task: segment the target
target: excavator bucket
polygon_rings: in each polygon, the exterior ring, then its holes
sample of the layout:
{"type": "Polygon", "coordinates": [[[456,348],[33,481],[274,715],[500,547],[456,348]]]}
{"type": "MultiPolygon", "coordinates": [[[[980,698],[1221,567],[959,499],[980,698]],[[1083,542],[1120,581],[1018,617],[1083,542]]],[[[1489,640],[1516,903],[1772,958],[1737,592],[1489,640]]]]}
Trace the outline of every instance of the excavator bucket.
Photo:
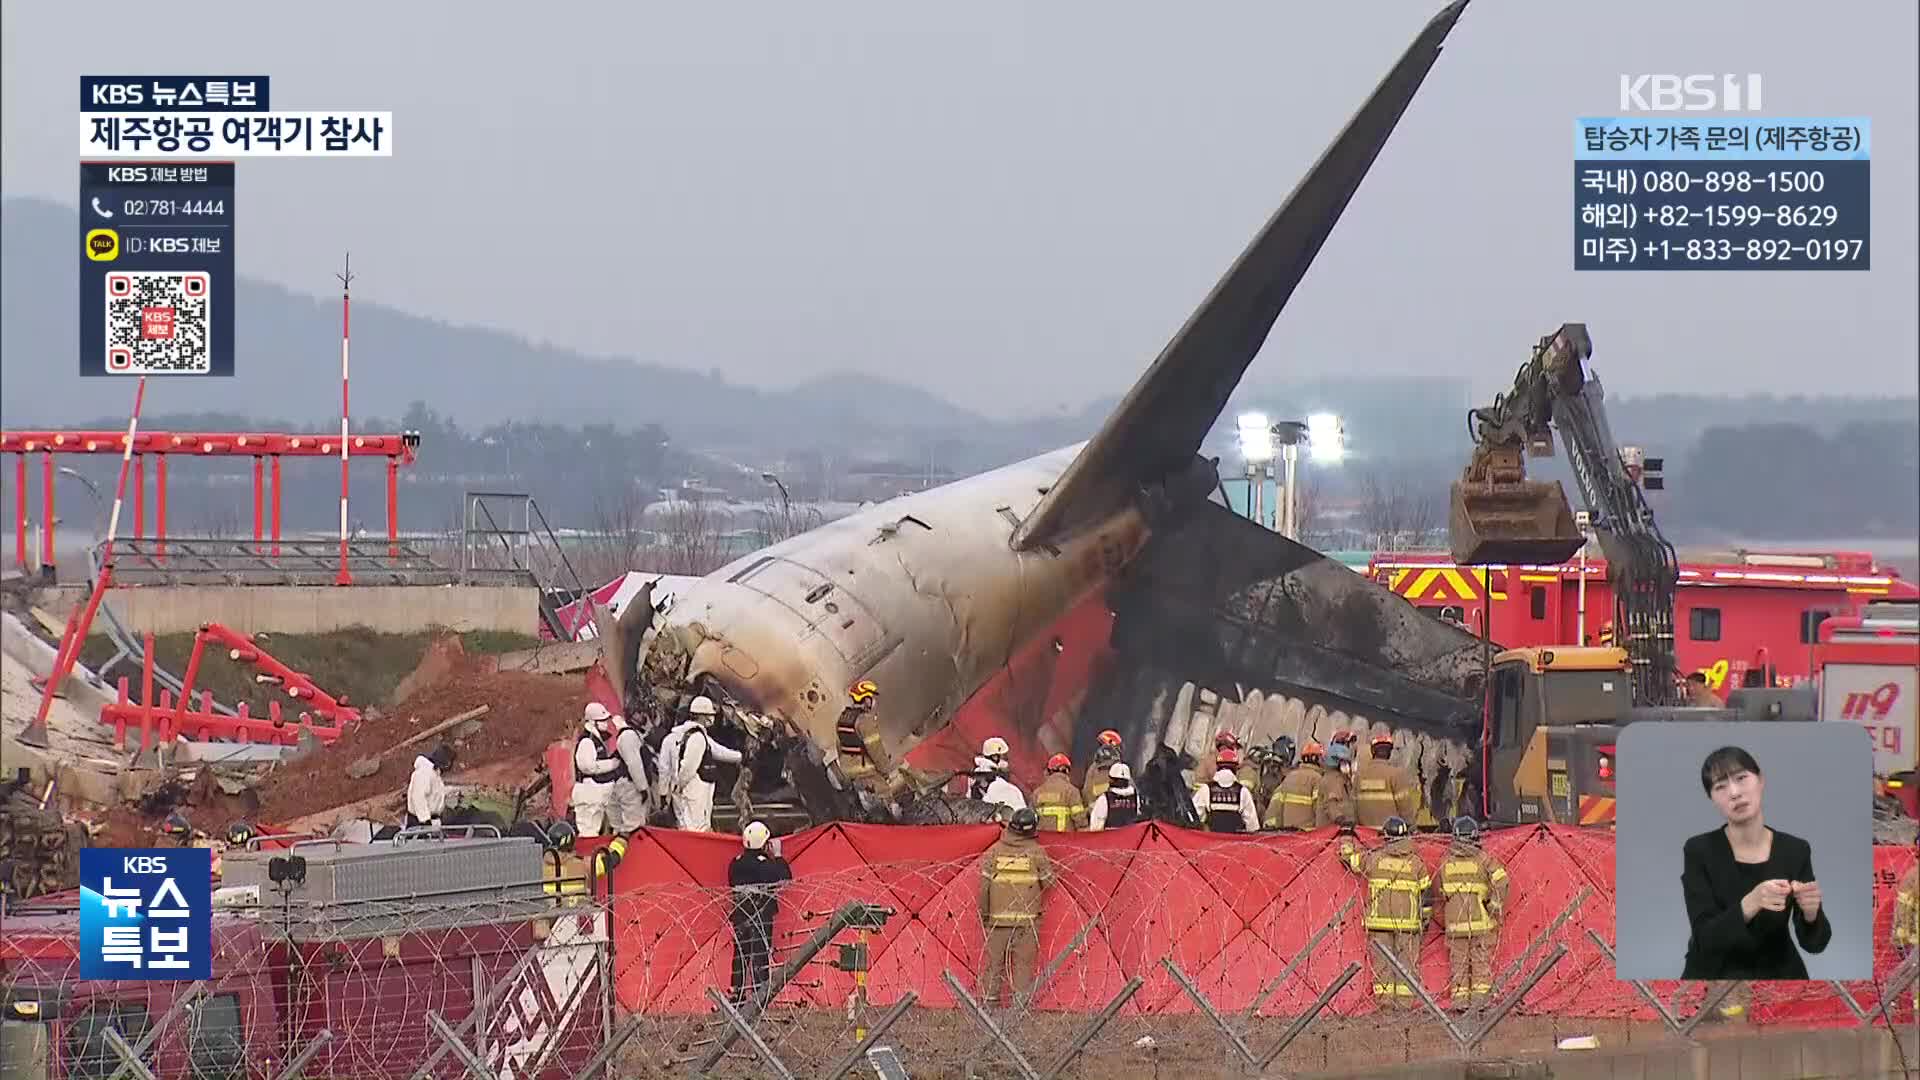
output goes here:
{"type": "Polygon", "coordinates": [[[1456,481],[1450,488],[1449,534],[1451,553],[1456,563],[1464,565],[1511,564],[1557,564],[1575,555],[1584,541],[1560,483],[1520,480],[1495,483],[1456,481]]]}

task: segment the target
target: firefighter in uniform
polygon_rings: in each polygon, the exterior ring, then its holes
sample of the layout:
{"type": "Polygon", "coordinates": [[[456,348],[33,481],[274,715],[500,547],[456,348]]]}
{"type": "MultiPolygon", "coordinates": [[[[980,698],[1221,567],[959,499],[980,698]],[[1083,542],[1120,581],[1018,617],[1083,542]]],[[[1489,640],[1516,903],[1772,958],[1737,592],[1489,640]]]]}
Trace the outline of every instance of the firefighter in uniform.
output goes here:
{"type": "Polygon", "coordinates": [[[859,680],[848,689],[849,703],[843,710],[836,724],[836,731],[840,771],[847,779],[852,780],[871,775],[878,771],[866,737],[872,732],[872,720],[878,687],[872,680],[859,680]]]}
{"type": "Polygon", "coordinates": [[[1293,757],[1293,741],[1285,736],[1278,736],[1274,741],[1274,746],[1261,758],[1259,775],[1254,788],[1256,805],[1265,808],[1269,806],[1273,796],[1289,772],[1293,757]]]}
{"type": "Polygon", "coordinates": [[[1370,741],[1371,757],[1356,768],[1353,775],[1356,807],[1356,824],[1371,828],[1381,828],[1389,818],[1397,816],[1411,822],[1416,818],[1420,800],[1415,782],[1408,770],[1391,762],[1394,741],[1389,734],[1375,734],[1370,741]]]}
{"type": "Polygon", "coordinates": [[[1451,1003],[1456,1010],[1485,1003],[1493,991],[1493,960],[1509,884],[1508,871],[1480,846],[1480,827],[1474,819],[1463,815],[1452,822],[1454,842],[1443,863],[1436,884],[1436,906],[1440,907],[1449,953],[1451,972],[1451,1003]]]}
{"type": "Polygon", "coordinates": [[[1038,819],[1032,808],[1016,811],[1001,838],[985,853],[979,890],[979,911],[987,932],[982,981],[983,1003],[989,1007],[996,1005],[1003,980],[1010,981],[1016,995],[1025,991],[1031,982],[1038,946],[1038,928],[1046,889],[1054,883],[1051,861],[1037,842],[1038,819]]]}
{"type": "Polygon", "coordinates": [[[1210,778],[1218,769],[1220,755],[1227,750],[1232,750],[1237,764],[1239,752],[1241,748],[1239,739],[1232,731],[1223,729],[1214,734],[1214,749],[1211,757],[1197,762],[1195,776],[1203,778],[1195,785],[1196,789],[1208,783],[1210,778]]]}
{"type": "Polygon", "coordinates": [[[1356,821],[1351,779],[1352,757],[1350,749],[1344,744],[1335,743],[1326,750],[1326,766],[1319,788],[1319,801],[1315,811],[1315,827],[1331,824],[1349,824],[1356,821]]]}
{"type": "Polygon", "coordinates": [[[1109,783],[1111,765],[1122,760],[1123,748],[1122,738],[1116,730],[1106,729],[1099,733],[1092,764],[1088,767],[1082,787],[1082,793],[1085,804],[1090,808],[1100,794],[1106,790],[1109,783]]]}
{"type": "MultiPolygon", "coordinates": [[[[1897,955],[1907,957],[1920,950],[1920,863],[1916,863],[1902,878],[1896,888],[1896,901],[1890,936],[1897,955]]],[[[1920,981],[1915,981],[1913,991],[1913,1000],[1916,1010],[1920,1010],[1920,981]]]]}
{"type": "Polygon", "coordinates": [[[1299,765],[1289,771],[1268,804],[1265,822],[1267,828],[1289,831],[1303,831],[1316,827],[1318,810],[1324,776],[1321,763],[1323,751],[1319,743],[1309,741],[1301,751],[1299,765]]]}
{"type": "Polygon", "coordinates": [[[1141,820],[1139,795],[1134,787],[1130,767],[1124,762],[1116,761],[1109,768],[1109,785],[1094,800],[1089,811],[1089,831],[1101,831],[1107,828],[1120,828],[1132,825],[1141,820]]]}
{"type": "Polygon", "coordinates": [[[1415,1002],[1412,986],[1389,964],[1377,956],[1372,946],[1377,943],[1392,952],[1410,973],[1417,975],[1421,940],[1429,915],[1424,904],[1433,881],[1412,842],[1411,829],[1406,820],[1396,817],[1387,822],[1382,831],[1388,842],[1382,849],[1367,851],[1356,846],[1350,837],[1343,837],[1339,849],[1344,864],[1366,882],[1367,898],[1363,923],[1369,940],[1368,959],[1374,973],[1373,987],[1376,1003],[1387,1009],[1410,1009],[1415,1002]]]}
{"type": "Polygon", "coordinates": [[[1061,832],[1080,831],[1087,826],[1088,813],[1079,789],[1070,780],[1071,760],[1066,754],[1054,754],[1046,763],[1046,778],[1034,791],[1031,802],[1039,818],[1040,828],[1047,831],[1061,832]]]}
{"type": "Polygon", "coordinates": [[[1233,833],[1259,831],[1259,818],[1251,789],[1237,778],[1235,770],[1239,764],[1239,754],[1233,746],[1219,748],[1216,755],[1216,770],[1212,781],[1202,787],[1194,796],[1195,811],[1207,831],[1233,833]]]}

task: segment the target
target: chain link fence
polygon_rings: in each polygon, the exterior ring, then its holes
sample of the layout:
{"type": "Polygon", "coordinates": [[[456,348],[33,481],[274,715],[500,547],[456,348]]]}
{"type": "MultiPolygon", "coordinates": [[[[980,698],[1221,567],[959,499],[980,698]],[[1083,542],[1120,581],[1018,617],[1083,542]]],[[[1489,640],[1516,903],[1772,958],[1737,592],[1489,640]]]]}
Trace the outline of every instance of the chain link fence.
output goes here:
{"type": "Polygon", "coordinates": [[[1610,877],[1549,884],[1527,877],[1547,864],[1512,851],[1515,882],[1494,953],[1491,994],[1454,1001],[1449,941],[1430,926],[1411,965],[1364,934],[1364,888],[1356,876],[1328,873],[1326,844],[1185,840],[1173,830],[1055,847],[1043,919],[1005,979],[991,980],[980,903],[981,864],[978,829],[927,830],[916,859],[857,850],[874,833],[836,830],[791,855],[796,879],[780,887],[763,971],[754,963],[755,926],[736,922],[737,893],[698,882],[723,879],[737,846],[719,837],[678,836],[670,850],[638,840],[599,898],[550,886],[543,899],[412,896],[373,903],[220,909],[214,917],[214,978],[199,982],[80,980],[77,910],[35,906],[9,912],[0,933],[1,1073],[92,1080],[410,1077],[594,1078],[891,1076],[938,1077],[1234,1077],[1548,1051],[1564,1036],[1596,1035],[1604,1046],[1644,1040],[1698,1040],[1799,1019],[1796,1008],[1844,1000],[1843,1025],[1911,1027],[1916,963],[1881,946],[1870,983],[1630,984],[1613,980],[1610,877]],[[1728,1022],[1718,1007],[1736,993],[1750,1003],[1745,1021],[1728,1022]],[[1407,982],[1406,999],[1375,1000],[1375,983],[1407,982]]]}

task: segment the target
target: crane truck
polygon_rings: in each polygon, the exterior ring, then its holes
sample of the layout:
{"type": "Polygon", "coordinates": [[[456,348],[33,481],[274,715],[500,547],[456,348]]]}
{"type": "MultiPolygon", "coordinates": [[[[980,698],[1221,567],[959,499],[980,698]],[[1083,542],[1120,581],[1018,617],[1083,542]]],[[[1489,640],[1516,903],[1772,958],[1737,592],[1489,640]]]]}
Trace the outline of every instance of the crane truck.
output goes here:
{"type": "Polygon", "coordinates": [[[1600,380],[1586,369],[1593,346],[1585,324],[1568,323],[1540,340],[1508,389],[1489,405],[1468,411],[1473,456],[1450,491],[1449,540],[1455,562],[1486,567],[1561,564],[1587,542],[1561,484],[1527,478],[1527,458],[1552,456],[1557,430],[1607,564],[1615,608],[1611,643],[1511,650],[1490,658],[1480,753],[1468,785],[1478,788],[1480,812],[1491,821],[1607,824],[1614,818],[1614,740],[1621,725],[1650,720],[1735,719],[1735,710],[1680,706],[1674,647],[1674,602],[1678,579],[1677,553],[1657,525],[1643,491],[1662,488],[1660,461],[1613,441],[1600,380]]]}

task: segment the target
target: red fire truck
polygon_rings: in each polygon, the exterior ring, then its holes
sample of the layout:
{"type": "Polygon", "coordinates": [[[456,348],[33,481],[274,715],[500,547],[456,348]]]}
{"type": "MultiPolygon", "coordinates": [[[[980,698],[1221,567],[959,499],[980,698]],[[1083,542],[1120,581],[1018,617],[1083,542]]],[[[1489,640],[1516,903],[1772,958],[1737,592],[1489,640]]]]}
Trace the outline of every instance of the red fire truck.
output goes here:
{"type": "Polygon", "coordinates": [[[466,1076],[470,1054],[494,1076],[525,1080],[576,1075],[607,1039],[610,1011],[608,923],[605,906],[577,903],[580,883],[547,872],[536,840],[509,838],[300,845],[289,852],[226,852],[212,920],[213,979],[205,982],[85,980],[78,977],[78,893],[69,893],[10,908],[0,929],[0,1061],[9,1080],[97,1080],[132,1075],[108,1033],[112,1030],[159,1080],[232,1080],[281,1076],[298,1059],[301,1075],[329,1077],[466,1076]],[[295,884],[285,863],[269,880],[269,864],[284,855],[305,858],[295,884]],[[431,1016],[459,1033],[461,1050],[450,1047],[431,1016]],[[423,881],[437,881],[447,888],[420,890],[423,881]]]}
{"type": "Polygon", "coordinates": [[[1827,619],[1821,626],[1814,653],[1820,719],[1856,723],[1867,729],[1873,747],[1875,772],[1891,795],[1904,805],[1909,816],[1920,818],[1920,723],[1917,719],[1916,696],[1920,689],[1920,602],[1881,602],[1867,605],[1861,614],[1827,619]]]}
{"type": "MultiPolygon", "coordinates": [[[[1680,563],[1674,615],[1678,667],[1685,672],[1702,671],[1719,694],[1748,684],[1750,671],[1764,686],[1766,673],[1791,685],[1808,681],[1815,671],[1814,653],[1825,623],[1836,618],[1856,618],[1872,601],[1920,598],[1920,588],[1864,553],[1774,554],[1740,552],[1721,558],[1680,563]]],[[[1564,564],[1478,567],[1456,564],[1447,553],[1377,552],[1369,562],[1368,575],[1430,614],[1459,622],[1479,634],[1484,614],[1489,638],[1506,648],[1609,643],[1614,605],[1604,560],[1570,561],[1564,564]]]]}

